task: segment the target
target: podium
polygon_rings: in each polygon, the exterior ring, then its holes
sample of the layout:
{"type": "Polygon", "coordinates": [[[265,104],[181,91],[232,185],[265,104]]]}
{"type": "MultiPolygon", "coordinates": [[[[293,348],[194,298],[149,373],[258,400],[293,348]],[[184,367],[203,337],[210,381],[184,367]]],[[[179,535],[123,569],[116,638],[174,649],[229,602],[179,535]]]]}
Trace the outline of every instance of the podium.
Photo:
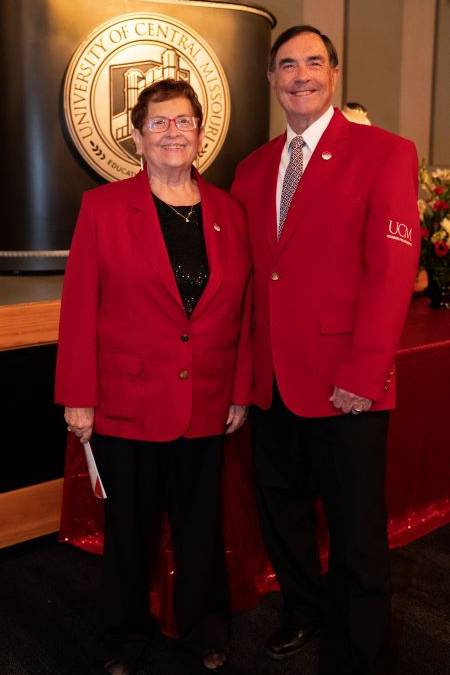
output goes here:
{"type": "Polygon", "coordinates": [[[62,279],[61,275],[34,276],[0,276],[0,361],[2,376],[2,470],[0,478],[0,548],[11,545],[56,531],[59,527],[62,486],[63,458],[66,432],[61,410],[53,405],[53,378],[55,351],[57,337],[62,279]]]}

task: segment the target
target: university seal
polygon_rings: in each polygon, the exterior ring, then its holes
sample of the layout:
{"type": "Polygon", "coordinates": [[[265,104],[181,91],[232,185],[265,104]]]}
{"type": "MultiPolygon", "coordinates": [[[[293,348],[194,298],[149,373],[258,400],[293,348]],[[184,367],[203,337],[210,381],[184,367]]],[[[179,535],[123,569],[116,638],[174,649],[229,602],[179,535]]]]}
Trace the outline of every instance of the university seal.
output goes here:
{"type": "Polygon", "coordinates": [[[169,77],[188,81],[196,91],[204,112],[205,141],[198,162],[198,171],[203,172],[212,164],[225,140],[230,116],[230,97],[227,79],[217,56],[205,40],[188,26],[167,16],[150,13],[132,13],[119,16],[97,27],[78,48],[70,61],[64,83],[64,110],[67,127],[75,146],[88,165],[107,180],[117,180],[134,175],[139,169],[140,160],[136,154],[131,135],[130,113],[142,89],[156,81],[169,77]]]}

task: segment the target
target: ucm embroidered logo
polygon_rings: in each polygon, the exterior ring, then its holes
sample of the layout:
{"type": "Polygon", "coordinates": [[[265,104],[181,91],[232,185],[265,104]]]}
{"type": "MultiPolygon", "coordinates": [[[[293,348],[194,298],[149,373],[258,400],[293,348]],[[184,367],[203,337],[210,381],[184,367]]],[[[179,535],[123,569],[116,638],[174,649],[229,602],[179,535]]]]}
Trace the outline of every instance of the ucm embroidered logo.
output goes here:
{"type": "Polygon", "coordinates": [[[395,220],[389,219],[388,222],[388,231],[387,238],[399,241],[409,246],[412,246],[412,228],[408,228],[405,224],[395,220]]]}

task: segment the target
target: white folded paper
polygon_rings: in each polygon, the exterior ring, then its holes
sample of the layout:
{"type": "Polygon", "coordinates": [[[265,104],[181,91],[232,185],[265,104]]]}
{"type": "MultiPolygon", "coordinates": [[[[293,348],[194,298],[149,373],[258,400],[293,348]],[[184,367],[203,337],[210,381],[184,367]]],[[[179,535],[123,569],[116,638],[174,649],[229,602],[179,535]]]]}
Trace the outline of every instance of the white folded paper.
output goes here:
{"type": "Polygon", "coordinates": [[[94,457],[90,443],[87,442],[83,444],[90,480],[94,494],[97,498],[102,499],[106,499],[107,497],[96,463],[94,457]]]}

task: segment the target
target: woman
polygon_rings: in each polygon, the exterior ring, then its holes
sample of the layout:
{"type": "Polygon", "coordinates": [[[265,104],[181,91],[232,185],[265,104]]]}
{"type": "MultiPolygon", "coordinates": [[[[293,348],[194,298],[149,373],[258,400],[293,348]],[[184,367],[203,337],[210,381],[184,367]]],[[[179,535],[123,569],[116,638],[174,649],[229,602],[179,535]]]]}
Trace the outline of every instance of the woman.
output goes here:
{"type": "Polygon", "coordinates": [[[193,88],[184,81],[164,80],[143,89],[131,114],[135,147],[147,164],[134,178],[102,186],[84,194],[67,266],[62,299],[55,400],[64,405],[67,425],[84,443],[92,436],[92,444],[106,492],[101,635],[105,650],[105,671],[117,675],[135,672],[140,655],[155,631],[148,609],[148,571],[156,549],[161,510],[167,508],[178,573],[174,596],[174,616],[182,643],[199,655],[207,669],[216,669],[225,663],[228,628],[227,613],[227,588],[221,532],[219,498],[223,435],[239,428],[244,421],[250,397],[251,365],[249,334],[250,292],[250,267],[245,227],[239,206],[228,194],[204,181],[192,165],[203,144],[202,110],[193,88]]]}

